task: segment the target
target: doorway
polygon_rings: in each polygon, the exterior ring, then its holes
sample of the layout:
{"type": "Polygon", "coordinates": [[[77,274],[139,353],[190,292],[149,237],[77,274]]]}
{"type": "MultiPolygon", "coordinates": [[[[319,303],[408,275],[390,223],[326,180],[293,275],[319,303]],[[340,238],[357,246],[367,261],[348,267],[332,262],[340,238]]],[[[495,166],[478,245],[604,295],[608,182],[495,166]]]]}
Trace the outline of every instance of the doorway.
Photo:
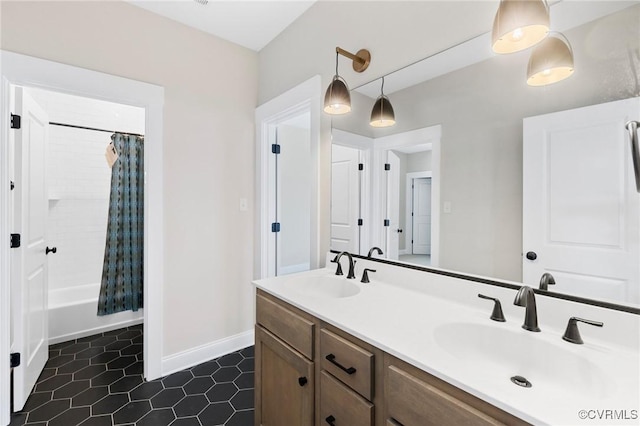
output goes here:
{"type": "MultiPolygon", "coordinates": [[[[378,213],[380,226],[376,228],[375,237],[386,249],[386,258],[412,263],[416,260],[404,256],[413,256],[411,238],[413,234],[411,212],[412,178],[431,178],[430,252],[429,265],[437,268],[439,263],[440,193],[440,149],[441,125],[427,127],[382,137],[375,139],[374,164],[377,164],[374,179],[378,184],[379,190],[373,192],[375,209],[378,213]]],[[[426,258],[422,258],[418,264],[424,265],[426,258]]]]}
{"type": "Polygon", "coordinates": [[[432,179],[429,172],[423,172],[421,173],[407,173],[407,194],[411,194],[407,198],[407,231],[406,242],[407,252],[399,257],[401,261],[427,266],[431,266],[431,253],[432,249],[431,236],[432,214],[432,203],[431,199],[432,191],[432,179]],[[417,175],[424,175],[424,177],[417,177],[417,175]]]}
{"type": "Polygon", "coordinates": [[[255,278],[265,278],[306,269],[316,269],[321,263],[319,212],[319,190],[320,112],[321,79],[318,75],[256,108],[256,204],[259,213],[256,217],[256,234],[254,274],[255,278]],[[300,258],[293,250],[304,245],[300,258]],[[296,208],[303,208],[303,214],[297,213],[296,208]],[[302,133],[306,134],[302,139],[295,137],[302,133]],[[304,160],[297,165],[296,158],[304,160]],[[297,231],[306,235],[296,235],[297,231]]]}
{"type": "MultiPolygon", "coordinates": [[[[120,157],[109,163],[105,157],[105,150],[110,149],[115,132],[135,135],[135,143],[142,144],[145,127],[145,110],[141,108],[28,87],[10,86],[11,109],[21,120],[20,126],[15,126],[10,145],[13,161],[10,173],[14,183],[11,228],[21,236],[22,244],[12,251],[12,352],[21,353],[22,363],[14,372],[14,411],[20,411],[45,366],[52,345],[129,327],[143,322],[143,310],[132,306],[137,311],[119,311],[109,315],[98,315],[98,306],[105,255],[105,243],[109,219],[112,173],[124,173],[124,164],[130,164],[130,153],[120,148],[120,157]]],[[[142,285],[140,272],[138,279],[132,273],[130,285],[136,287],[142,285]]],[[[126,272],[113,264],[113,275],[121,276],[126,272]]],[[[127,193],[132,193],[133,180],[121,188],[127,193]]],[[[142,221],[136,234],[131,234],[142,240],[142,221]]],[[[142,272],[142,256],[140,262],[131,266],[142,272]]],[[[136,179],[133,172],[125,179],[136,179]]],[[[139,201],[145,199],[141,190],[139,201]]],[[[129,227],[131,233],[137,228],[129,227]]],[[[134,246],[143,248],[133,241],[134,246]]]]}
{"type": "MultiPolygon", "coordinates": [[[[9,141],[14,130],[9,127],[10,110],[9,105],[10,86],[35,86],[41,88],[140,107],[145,111],[145,135],[148,142],[145,146],[145,198],[144,205],[145,219],[144,240],[145,262],[144,267],[145,297],[143,350],[145,379],[150,380],[162,376],[162,324],[161,320],[163,277],[162,158],[162,111],[164,99],[164,91],[162,87],[5,51],[0,51],[2,63],[0,86],[1,110],[4,124],[0,136],[0,231],[5,235],[12,233],[10,225],[10,202],[11,198],[9,168],[9,141]]],[[[11,270],[11,247],[0,245],[0,335],[0,357],[7,360],[10,354],[11,324],[10,282],[11,270]]],[[[0,424],[9,423],[10,391],[10,366],[5,364],[0,370],[0,424]]]]}

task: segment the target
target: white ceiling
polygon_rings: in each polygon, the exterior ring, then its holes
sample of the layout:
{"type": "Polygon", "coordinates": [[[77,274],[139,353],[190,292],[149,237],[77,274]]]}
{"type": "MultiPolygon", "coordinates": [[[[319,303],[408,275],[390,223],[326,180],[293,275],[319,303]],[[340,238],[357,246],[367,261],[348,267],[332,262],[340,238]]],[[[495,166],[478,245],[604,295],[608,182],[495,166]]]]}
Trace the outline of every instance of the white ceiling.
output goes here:
{"type": "Polygon", "coordinates": [[[256,51],[260,50],[308,9],[317,0],[289,0],[285,1],[257,0],[248,1],[242,0],[210,0],[205,5],[206,0],[149,0],[126,0],[131,4],[166,17],[256,51]]]}

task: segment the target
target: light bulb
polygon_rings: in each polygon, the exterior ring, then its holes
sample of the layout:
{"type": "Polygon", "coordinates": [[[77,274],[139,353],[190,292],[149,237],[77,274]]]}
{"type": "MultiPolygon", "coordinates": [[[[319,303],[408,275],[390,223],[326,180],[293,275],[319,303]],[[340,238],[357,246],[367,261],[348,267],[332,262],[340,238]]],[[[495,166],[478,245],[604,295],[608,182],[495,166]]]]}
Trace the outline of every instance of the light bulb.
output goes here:
{"type": "Polygon", "coordinates": [[[516,28],[512,33],[512,38],[514,41],[518,41],[521,40],[524,34],[522,29],[520,28],[516,28]]]}

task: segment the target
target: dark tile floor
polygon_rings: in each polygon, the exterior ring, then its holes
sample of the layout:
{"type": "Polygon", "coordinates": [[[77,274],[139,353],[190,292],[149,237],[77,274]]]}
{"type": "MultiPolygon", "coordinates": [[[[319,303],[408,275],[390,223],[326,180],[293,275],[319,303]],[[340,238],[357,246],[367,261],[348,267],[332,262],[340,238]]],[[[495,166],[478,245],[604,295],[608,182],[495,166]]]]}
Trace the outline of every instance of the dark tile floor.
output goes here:
{"type": "Polygon", "coordinates": [[[49,360],[23,410],[13,415],[10,426],[111,426],[115,425],[162,426],[211,426],[215,425],[252,426],[254,419],[254,355],[253,346],[151,382],[143,382],[142,326],[138,325],[50,346],[49,360]]]}

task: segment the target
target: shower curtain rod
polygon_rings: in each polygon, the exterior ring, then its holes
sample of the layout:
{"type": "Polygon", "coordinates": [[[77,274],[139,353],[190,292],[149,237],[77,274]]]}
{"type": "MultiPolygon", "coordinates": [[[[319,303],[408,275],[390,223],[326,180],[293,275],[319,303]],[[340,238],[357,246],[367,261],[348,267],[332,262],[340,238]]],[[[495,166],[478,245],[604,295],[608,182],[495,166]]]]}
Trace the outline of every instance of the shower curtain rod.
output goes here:
{"type": "Polygon", "coordinates": [[[82,129],[87,130],[97,131],[111,133],[118,133],[135,136],[144,137],[144,135],[134,133],[126,132],[115,131],[103,129],[88,127],[69,124],[54,122],[49,122],[49,125],[53,125],[65,127],[82,129]]]}

